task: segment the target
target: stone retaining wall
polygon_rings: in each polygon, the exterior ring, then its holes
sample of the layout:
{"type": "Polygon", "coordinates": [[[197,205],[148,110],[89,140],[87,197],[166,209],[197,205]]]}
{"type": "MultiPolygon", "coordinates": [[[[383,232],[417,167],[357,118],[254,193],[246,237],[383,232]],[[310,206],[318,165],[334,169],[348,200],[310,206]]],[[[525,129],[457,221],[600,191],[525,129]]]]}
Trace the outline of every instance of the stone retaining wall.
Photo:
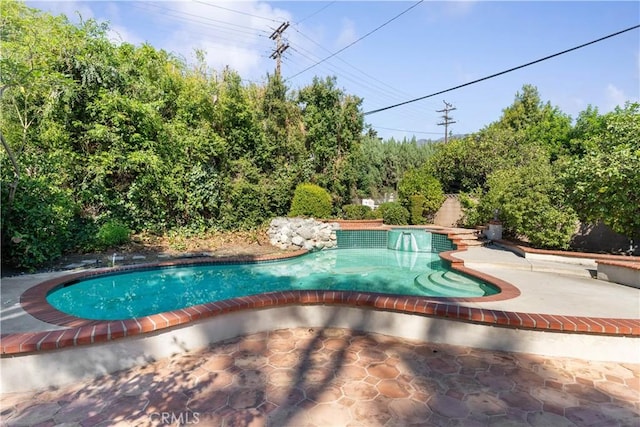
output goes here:
{"type": "Polygon", "coordinates": [[[281,249],[292,249],[296,250],[302,248],[308,250],[319,250],[327,248],[335,248],[337,244],[336,230],[341,229],[337,223],[327,223],[318,221],[312,218],[295,218],[277,217],[271,221],[268,233],[271,244],[281,249]]]}

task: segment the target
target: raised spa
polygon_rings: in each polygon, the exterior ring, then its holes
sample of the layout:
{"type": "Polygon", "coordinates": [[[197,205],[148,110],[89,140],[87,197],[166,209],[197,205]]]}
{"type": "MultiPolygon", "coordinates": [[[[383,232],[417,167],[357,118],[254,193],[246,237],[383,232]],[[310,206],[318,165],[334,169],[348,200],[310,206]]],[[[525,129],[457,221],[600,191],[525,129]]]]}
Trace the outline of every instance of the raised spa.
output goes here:
{"type": "Polygon", "coordinates": [[[359,235],[355,232],[348,232],[349,239],[339,236],[338,249],[315,252],[279,261],[225,264],[208,264],[144,269],[106,274],[62,285],[51,291],[47,297],[48,302],[60,311],[85,319],[118,320],[160,313],[200,304],[245,296],[277,291],[304,290],[338,290],[436,297],[479,297],[499,293],[497,288],[473,278],[450,270],[433,249],[431,233],[392,229],[387,236],[365,232],[359,235]],[[366,240],[354,243],[358,238],[366,240]]]}

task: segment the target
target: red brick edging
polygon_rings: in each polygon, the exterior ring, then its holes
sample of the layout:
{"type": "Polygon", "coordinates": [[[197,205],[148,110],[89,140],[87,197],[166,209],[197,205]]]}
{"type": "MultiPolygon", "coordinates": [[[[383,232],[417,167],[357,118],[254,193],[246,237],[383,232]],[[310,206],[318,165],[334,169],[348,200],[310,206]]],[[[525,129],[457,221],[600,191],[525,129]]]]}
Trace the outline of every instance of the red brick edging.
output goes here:
{"type": "Polygon", "coordinates": [[[304,250],[291,253],[256,257],[239,257],[223,259],[206,258],[164,262],[151,265],[125,266],[114,269],[90,270],[46,281],[27,290],[21,297],[21,304],[25,311],[42,321],[69,328],[61,330],[0,335],[0,351],[3,356],[8,356],[104,342],[161,330],[232,312],[290,305],[341,305],[433,317],[493,326],[554,332],[640,337],[640,320],[631,319],[597,318],[514,312],[468,307],[461,305],[466,302],[506,300],[516,297],[521,293],[515,286],[496,278],[465,267],[462,260],[452,257],[453,253],[466,249],[450,232],[431,230],[435,233],[448,234],[459,249],[439,254],[442,258],[451,263],[453,269],[481,279],[501,289],[500,294],[477,298],[448,298],[405,296],[347,291],[289,291],[268,293],[209,303],[142,317],[113,321],[103,321],[83,319],[56,310],[45,300],[49,291],[65,283],[109,272],[177,265],[250,262],[282,259],[303,254],[304,250]]]}

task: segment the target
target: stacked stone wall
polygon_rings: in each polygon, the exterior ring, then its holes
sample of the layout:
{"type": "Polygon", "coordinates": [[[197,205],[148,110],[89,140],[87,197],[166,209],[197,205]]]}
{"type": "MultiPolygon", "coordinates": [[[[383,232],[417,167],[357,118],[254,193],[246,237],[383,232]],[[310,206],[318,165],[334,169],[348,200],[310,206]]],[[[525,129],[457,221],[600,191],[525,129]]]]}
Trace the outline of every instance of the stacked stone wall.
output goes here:
{"type": "Polygon", "coordinates": [[[318,221],[312,218],[294,218],[278,217],[271,221],[268,233],[271,244],[281,249],[292,249],[296,250],[302,248],[309,250],[317,250],[333,248],[337,247],[337,243],[336,230],[340,228],[337,223],[327,223],[318,221]]]}

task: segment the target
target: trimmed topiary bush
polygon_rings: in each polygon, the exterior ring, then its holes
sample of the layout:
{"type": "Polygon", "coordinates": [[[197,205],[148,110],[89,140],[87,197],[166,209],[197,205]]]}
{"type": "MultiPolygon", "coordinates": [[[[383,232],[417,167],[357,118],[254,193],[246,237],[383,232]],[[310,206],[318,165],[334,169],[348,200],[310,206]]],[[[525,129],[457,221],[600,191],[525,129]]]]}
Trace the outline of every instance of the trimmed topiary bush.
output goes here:
{"type": "Polygon", "coordinates": [[[389,202],[381,204],[378,208],[378,210],[382,216],[383,222],[389,225],[407,225],[409,218],[409,213],[407,209],[402,206],[399,202],[389,202]]]}
{"type": "Polygon", "coordinates": [[[369,206],[353,204],[343,205],[343,215],[344,219],[351,220],[356,220],[373,219],[374,217],[372,209],[369,206]]]}
{"type": "Polygon", "coordinates": [[[332,203],[330,194],[324,189],[317,185],[309,183],[298,184],[295,191],[289,215],[293,217],[298,216],[321,218],[327,218],[331,216],[332,210],[332,203]]]}

